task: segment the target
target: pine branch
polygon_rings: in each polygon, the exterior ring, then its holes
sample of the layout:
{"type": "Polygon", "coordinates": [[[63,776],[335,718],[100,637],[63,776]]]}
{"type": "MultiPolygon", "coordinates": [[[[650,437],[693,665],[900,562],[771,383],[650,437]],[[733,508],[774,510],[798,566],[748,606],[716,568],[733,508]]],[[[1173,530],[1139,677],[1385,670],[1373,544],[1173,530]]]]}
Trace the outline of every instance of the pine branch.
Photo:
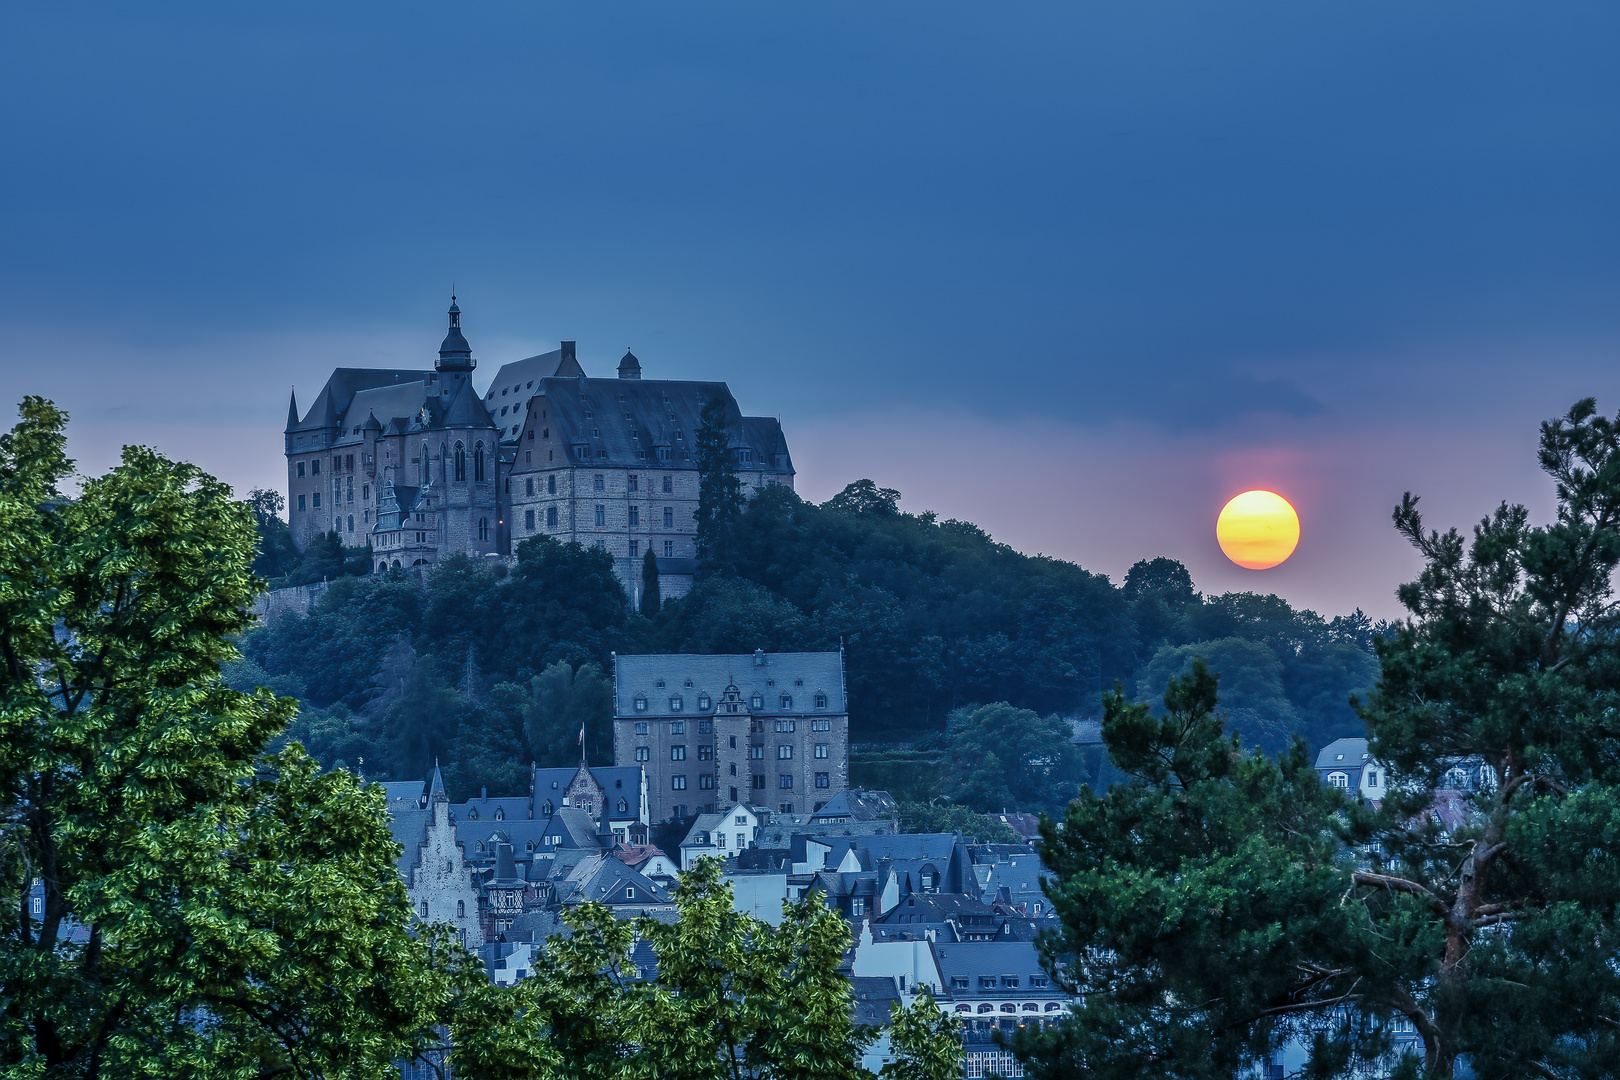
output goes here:
{"type": "Polygon", "coordinates": [[[1356,884],[1410,894],[1425,900],[1430,909],[1443,917],[1450,915],[1450,909],[1441,899],[1428,889],[1418,883],[1402,878],[1362,871],[1357,871],[1352,878],[1356,884]]]}

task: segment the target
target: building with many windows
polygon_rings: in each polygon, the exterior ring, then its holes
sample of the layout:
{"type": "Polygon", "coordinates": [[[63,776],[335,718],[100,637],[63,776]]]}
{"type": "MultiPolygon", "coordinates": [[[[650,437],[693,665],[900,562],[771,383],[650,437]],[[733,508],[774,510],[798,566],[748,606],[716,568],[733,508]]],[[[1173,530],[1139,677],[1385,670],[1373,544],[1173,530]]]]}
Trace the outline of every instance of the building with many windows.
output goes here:
{"type": "Polygon", "coordinates": [[[848,787],[848,718],[842,652],[772,653],[757,651],[751,655],[638,655],[614,657],[614,753],[617,766],[639,766],[646,771],[650,819],[657,822],[719,812],[740,804],[761,806],[782,814],[812,814],[848,787]]]}
{"type": "Polygon", "coordinates": [[[680,596],[689,587],[695,563],[695,514],[698,498],[696,439],[702,407],[716,397],[724,401],[731,451],[745,495],[772,484],[792,485],[794,472],[780,424],[773,418],[744,416],[725,383],[643,379],[640,361],[627,351],[613,379],[588,378],[577,358],[575,342],[563,341],[558,349],[503,365],[482,395],[472,385],[476,362],[460,326],[460,310],[452,298],[448,332],[433,370],[338,368],[302,418],[293,397],[284,441],[288,467],[288,514],[294,544],[301,550],[321,534],[336,530],[348,547],[371,545],[376,570],[430,566],[444,554],[511,555],[526,538],[544,535],[609,551],[631,600],[639,605],[643,559],[650,550],[659,564],[661,593],[680,596]]]}

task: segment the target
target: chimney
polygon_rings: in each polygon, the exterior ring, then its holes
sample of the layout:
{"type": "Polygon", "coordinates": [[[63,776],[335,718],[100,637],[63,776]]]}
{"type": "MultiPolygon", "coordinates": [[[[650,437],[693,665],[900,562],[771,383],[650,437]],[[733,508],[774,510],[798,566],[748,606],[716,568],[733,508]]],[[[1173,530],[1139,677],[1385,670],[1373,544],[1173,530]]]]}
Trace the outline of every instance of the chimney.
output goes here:
{"type": "Polygon", "coordinates": [[[511,844],[501,843],[496,846],[496,856],[495,879],[499,881],[508,881],[516,878],[514,855],[514,850],[511,844]]]}
{"type": "Polygon", "coordinates": [[[756,649],[754,656],[754,662],[755,666],[765,666],[766,662],[765,652],[761,649],[756,649]]]}
{"type": "Polygon", "coordinates": [[[561,361],[576,361],[576,341],[570,340],[564,340],[560,342],[561,361]]]}

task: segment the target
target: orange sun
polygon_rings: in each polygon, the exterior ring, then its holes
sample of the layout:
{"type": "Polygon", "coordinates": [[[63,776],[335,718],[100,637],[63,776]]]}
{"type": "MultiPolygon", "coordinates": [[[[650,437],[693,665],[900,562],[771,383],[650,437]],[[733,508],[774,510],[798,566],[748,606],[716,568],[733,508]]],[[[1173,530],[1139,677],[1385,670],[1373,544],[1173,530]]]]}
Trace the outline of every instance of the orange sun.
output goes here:
{"type": "Polygon", "coordinates": [[[1299,518],[1293,507],[1285,498],[1271,491],[1257,489],[1244,492],[1232,498],[1221,511],[1216,526],[1217,539],[1222,550],[1234,563],[1249,569],[1260,570],[1277,566],[1289,558],[1297,546],[1300,534],[1299,518]]]}

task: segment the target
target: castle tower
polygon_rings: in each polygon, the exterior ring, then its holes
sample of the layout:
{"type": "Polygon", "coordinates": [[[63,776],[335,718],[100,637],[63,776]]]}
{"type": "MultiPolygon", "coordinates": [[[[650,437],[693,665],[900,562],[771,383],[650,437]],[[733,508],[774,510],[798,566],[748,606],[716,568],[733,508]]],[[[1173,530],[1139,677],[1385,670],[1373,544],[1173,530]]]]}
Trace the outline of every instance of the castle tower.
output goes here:
{"type": "Polygon", "coordinates": [[[748,757],[752,715],[735,683],[731,681],[716,704],[714,713],[715,757],[718,776],[716,787],[716,808],[722,811],[740,803],[752,802],[750,763],[748,757]]]}

